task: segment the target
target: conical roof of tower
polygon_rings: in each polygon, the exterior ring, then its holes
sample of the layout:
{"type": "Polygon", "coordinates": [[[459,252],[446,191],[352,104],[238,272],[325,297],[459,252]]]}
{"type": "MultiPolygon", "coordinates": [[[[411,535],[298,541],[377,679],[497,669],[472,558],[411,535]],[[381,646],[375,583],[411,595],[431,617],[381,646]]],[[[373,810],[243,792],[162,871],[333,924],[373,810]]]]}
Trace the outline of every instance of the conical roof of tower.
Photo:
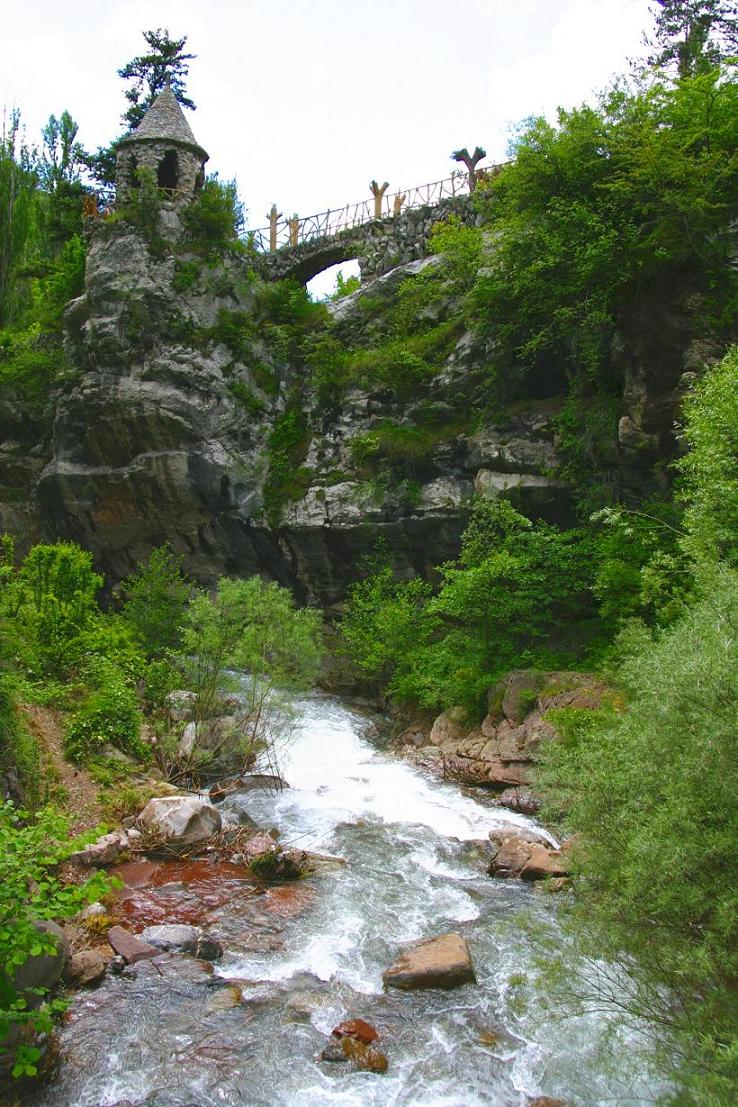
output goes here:
{"type": "Polygon", "coordinates": [[[207,158],[207,153],[196,141],[193,133],[169,84],[168,83],[146,112],[137,128],[120,141],[124,143],[131,143],[137,141],[152,141],[169,142],[189,147],[207,158]]]}

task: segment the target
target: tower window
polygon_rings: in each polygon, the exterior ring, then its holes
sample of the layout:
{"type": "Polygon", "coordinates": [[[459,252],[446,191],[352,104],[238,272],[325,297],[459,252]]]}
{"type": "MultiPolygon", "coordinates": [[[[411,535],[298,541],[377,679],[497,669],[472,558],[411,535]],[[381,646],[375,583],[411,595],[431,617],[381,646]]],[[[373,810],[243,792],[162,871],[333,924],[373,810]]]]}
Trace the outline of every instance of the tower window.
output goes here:
{"type": "Polygon", "coordinates": [[[157,183],[160,188],[174,190],[177,188],[178,180],[178,161],[176,151],[169,150],[164,156],[158,166],[157,179],[157,183]]]}

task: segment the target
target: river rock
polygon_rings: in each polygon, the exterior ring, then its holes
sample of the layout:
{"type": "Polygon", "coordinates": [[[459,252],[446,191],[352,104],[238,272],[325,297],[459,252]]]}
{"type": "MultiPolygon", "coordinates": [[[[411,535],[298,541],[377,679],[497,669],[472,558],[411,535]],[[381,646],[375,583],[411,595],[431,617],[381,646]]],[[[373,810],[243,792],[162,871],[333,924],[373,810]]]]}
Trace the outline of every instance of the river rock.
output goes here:
{"type": "Polygon", "coordinates": [[[529,788],[519,787],[511,787],[503,790],[497,798],[499,804],[517,813],[532,816],[538,814],[542,805],[542,798],[529,788]]]}
{"type": "Polygon", "coordinates": [[[110,951],[104,947],[96,947],[75,952],[71,957],[65,973],[65,981],[73,987],[83,987],[98,983],[104,976],[108,965],[112,958],[110,951]]]}
{"type": "Polygon", "coordinates": [[[318,1056],[319,1060],[330,1063],[344,1063],[348,1061],[348,1057],[344,1051],[342,1042],[338,1040],[332,1039],[327,1043],[318,1056]]]}
{"type": "Polygon", "coordinates": [[[223,951],[221,944],[205,933],[202,928],[187,924],[162,924],[147,927],[140,934],[140,940],[165,952],[174,951],[191,954],[200,959],[211,961],[218,959],[223,951]]]}
{"type": "Polygon", "coordinates": [[[358,1069],[379,1074],[385,1073],[388,1069],[388,1059],[384,1054],[370,1045],[354,1037],[344,1037],[339,1041],[344,1054],[358,1069]]]}
{"type": "Polygon", "coordinates": [[[87,845],[81,850],[71,854],[69,860],[80,865],[92,867],[99,867],[111,864],[118,860],[122,854],[130,845],[128,833],[122,829],[105,834],[94,842],[87,845]]]}
{"type": "Polygon", "coordinates": [[[469,731],[467,712],[463,707],[457,706],[449,709],[441,714],[434,720],[428,740],[428,745],[443,748],[453,745],[464,737],[469,731]]]}
{"type": "Polygon", "coordinates": [[[560,1099],[547,1096],[538,1096],[533,1098],[529,1098],[527,1102],[527,1107],[567,1107],[566,1101],[560,1099]]]}
{"type": "Polygon", "coordinates": [[[166,700],[171,718],[175,721],[186,721],[190,719],[198,698],[197,693],[187,690],[173,690],[167,695],[166,700]]]}
{"type": "Polygon", "coordinates": [[[441,936],[425,940],[411,946],[398,956],[393,965],[382,974],[385,985],[405,990],[428,988],[450,988],[463,984],[476,982],[469,949],[463,937],[457,933],[451,932],[441,936]]]}
{"type": "Polygon", "coordinates": [[[55,987],[62,975],[69,958],[69,943],[63,929],[54,922],[46,920],[39,920],[34,923],[36,930],[51,938],[54,947],[52,951],[29,956],[22,964],[17,966],[13,972],[13,983],[15,990],[24,997],[29,1007],[34,1008],[44,1002],[44,995],[35,994],[35,988],[47,992],[55,987]]]}
{"type": "Polygon", "coordinates": [[[114,926],[108,932],[108,940],[115,953],[124,959],[127,964],[133,964],[139,961],[149,959],[159,954],[160,950],[136,937],[122,926],[114,926]]]}
{"type": "Polygon", "coordinates": [[[349,1037],[357,1039],[365,1044],[369,1044],[379,1038],[379,1033],[373,1025],[360,1018],[355,1018],[342,1022],[332,1030],[332,1036],[339,1038],[349,1037]]]}
{"type": "Polygon", "coordinates": [[[566,858],[562,852],[552,847],[549,842],[528,840],[526,836],[518,832],[500,836],[493,831],[490,837],[496,850],[488,868],[490,875],[505,877],[518,877],[527,881],[535,881],[549,877],[556,878],[567,877],[569,869],[566,858]]]}
{"type": "Polygon", "coordinates": [[[221,818],[217,809],[208,802],[193,796],[167,796],[150,800],[139,816],[140,825],[145,832],[161,840],[165,844],[177,847],[189,847],[203,842],[221,830],[221,818]]]}
{"type": "Polygon", "coordinates": [[[279,849],[278,843],[267,834],[257,834],[247,840],[242,847],[242,851],[244,856],[248,862],[267,853],[272,853],[279,849]]]}

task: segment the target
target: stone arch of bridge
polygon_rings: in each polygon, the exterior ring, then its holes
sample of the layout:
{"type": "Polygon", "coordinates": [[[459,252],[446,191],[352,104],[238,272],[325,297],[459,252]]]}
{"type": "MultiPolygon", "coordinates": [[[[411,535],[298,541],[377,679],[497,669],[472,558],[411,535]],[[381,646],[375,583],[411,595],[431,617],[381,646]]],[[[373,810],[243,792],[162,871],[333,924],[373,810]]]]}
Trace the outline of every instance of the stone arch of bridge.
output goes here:
{"type": "Polygon", "coordinates": [[[280,279],[291,278],[303,284],[307,283],[322,272],[334,265],[361,257],[365,245],[359,240],[331,240],[322,245],[307,243],[302,246],[280,251],[281,258],[280,279]]]}

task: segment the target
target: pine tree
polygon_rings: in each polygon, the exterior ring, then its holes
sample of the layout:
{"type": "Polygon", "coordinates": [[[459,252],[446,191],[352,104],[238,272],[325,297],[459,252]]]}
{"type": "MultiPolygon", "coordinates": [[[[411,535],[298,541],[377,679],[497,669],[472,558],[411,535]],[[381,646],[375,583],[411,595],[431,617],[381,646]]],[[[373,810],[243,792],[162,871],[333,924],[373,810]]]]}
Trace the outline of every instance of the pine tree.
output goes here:
{"type": "Polygon", "coordinates": [[[168,30],[157,29],[142,32],[150,51],[132,59],[117,72],[120,77],[135,82],[124,93],[130,105],[122,117],[130,129],[135,129],[154,100],[168,83],[179,103],[193,111],[196,104],[186,95],[185,84],[189,69],[188,62],[197,56],[184,52],[187,36],[177,39],[170,38],[168,30]]]}
{"type": "Polygon", "coordinates": [[[716,64],[721,60],[738,54],[738,4],[733,0],[656,0],[657,6],[653,11],[656,21],[655,37],[646,43],[656,49],[649,59],[649,64],[665,67],[675,66],[679,77],[687,77],[716,64]]]}

